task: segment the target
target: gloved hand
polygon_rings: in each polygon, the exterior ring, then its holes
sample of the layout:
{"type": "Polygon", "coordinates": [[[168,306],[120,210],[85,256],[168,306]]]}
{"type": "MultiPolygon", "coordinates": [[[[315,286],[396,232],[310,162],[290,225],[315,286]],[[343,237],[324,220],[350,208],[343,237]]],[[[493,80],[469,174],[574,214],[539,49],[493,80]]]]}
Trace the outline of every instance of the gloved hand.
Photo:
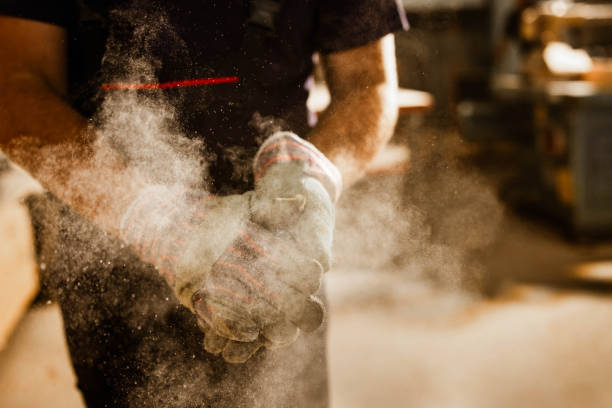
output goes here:
{"type": "Polygon", "coordinates": [[[249,220],[249,210],[252,193],[222,197],[215,197],[196,192],[158,187],[152,187],[145,190],[130,206],[121,223],[121,238],[133,246],[143,260],[154,264],[173,289],[180,302],[196,314],[205,333],[205,348],[214,353],[222,352],[225,359],[231,362],[245,362],[261,345],[282,346],[295,340],[299,329],[311,330],[319,326],[323,318],[323,310],[320,302],[310,296],[319,288],[322,270],[318,262],[305,255],[293,244],[282,240],[249,220]]]}
{"type": "Polygon", "coordinates": [[[255,195],[251,208],[253,221],[274,232],[288,235],[305,254],[316,259],[322,266],[325,272],[329,269],[331,261],[331,252],[334,224],[334,205],[340,194],[342,187],[341,175],[337,168],[313,145],[290,132],[277,132],[265,141],[258,151],[254,161],[255,195]]]}

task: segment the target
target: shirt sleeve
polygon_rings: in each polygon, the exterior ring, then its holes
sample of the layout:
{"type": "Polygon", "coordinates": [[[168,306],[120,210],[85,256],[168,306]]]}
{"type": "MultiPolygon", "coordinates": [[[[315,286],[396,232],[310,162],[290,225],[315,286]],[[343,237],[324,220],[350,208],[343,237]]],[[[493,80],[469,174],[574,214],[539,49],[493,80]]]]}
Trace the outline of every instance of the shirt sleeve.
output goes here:
{"type": "Polygon", "coordinates": [[[76,6],[74,2],[69,0],[0,0],[0,15],[24,18],[57,25],[67,28],[76,10],[76,6]]]}
{"type": "Polygon", "coordinates": [[[321,0],[318,11],[318,25],[316,35],[318,50],[324,53],[329,53],[357,47],[374,41],[392,32],[408,29],[408,24],[401,0],[321,0]]]}

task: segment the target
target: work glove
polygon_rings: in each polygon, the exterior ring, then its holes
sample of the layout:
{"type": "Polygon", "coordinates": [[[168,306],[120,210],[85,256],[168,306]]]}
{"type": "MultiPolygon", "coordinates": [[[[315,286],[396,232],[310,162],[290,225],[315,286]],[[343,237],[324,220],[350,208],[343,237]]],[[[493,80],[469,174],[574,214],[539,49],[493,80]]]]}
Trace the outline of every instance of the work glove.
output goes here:
{"type": "Polygon", "coordinates": [[[306,255],[318,260],[325,272],[330,268],[333,233],[335,216],[334,205],[342,190],[341,174],[335,166],[313,145],[290,132],[277,132],[265,141],[256,155],[254,162],[255,195],[251,206],[252,220],[268,229],[293,241],[306,255]]]}
{"type": "Polygon", "coordinates": [[[320,264],[300,251],[295,244],[281,239],[250,220],[249,210],[252,193],[222,197],[216,197],[192,191],[174,189],[159,186],[148,188],[130,205],[121,222],[121,238],[132,246],[144,261],[152,263],[173,289],[179,301],[197,315],[200,328],[205,332],[205,349],[216,354],[221,353],[228,362],[244,362],[261,346],[280,347],[295,341],[299,328],[309,331],[318,327],[323,319],[323,308],[319,301],[311,296],[319,288],[322,271],[320,264]]]}

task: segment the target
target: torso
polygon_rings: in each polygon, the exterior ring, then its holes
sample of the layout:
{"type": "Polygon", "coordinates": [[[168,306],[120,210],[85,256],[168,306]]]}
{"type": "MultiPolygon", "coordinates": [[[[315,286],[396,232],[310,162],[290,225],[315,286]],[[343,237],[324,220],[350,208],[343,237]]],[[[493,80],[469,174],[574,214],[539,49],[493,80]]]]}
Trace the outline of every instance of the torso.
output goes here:
{"type": "Polygon", "coordinates": [[[187,136],[203,138],[208,149],[217,156],[217,179],[232,169],[226,154],[230,152],[232,160],[248,162],[256,150],[261,138],[261,131],[251,124],[255,113],[281,120],[284,127],[304,136],[307,131],[306,89],[304,85],[312,70],[313,36],[316,13],[315,2],[306,0],[284,0],[277,16],[277,22],[273,29],[250,23],[251,2],[247,0],[201,1],[187,0],[144,2],[81,0],[76,26],[70,28],[70,64],[71,96],[75,107],[87,116],[93,116],[107,92],[136,92],[127,90],[101,90],[103,84],[124,83],[163,83],[206,78],[237,77],[237,82],[210,85],[184,86],[169,89],[137,91],[154,96],[162,93],[179,112],[179,121],[187,136]],[[152,75],[142,75],[149,68],[152,75]]]}

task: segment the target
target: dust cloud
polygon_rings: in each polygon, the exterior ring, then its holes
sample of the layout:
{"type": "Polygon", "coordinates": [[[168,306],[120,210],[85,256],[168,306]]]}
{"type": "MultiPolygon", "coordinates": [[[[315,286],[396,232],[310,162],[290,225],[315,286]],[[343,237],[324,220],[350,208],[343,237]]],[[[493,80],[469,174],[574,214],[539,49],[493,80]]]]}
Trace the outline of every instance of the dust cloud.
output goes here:
{"type": "MultiPolygon", "coordinates": [[[[315,399],[324,399],[326,374],[312,367],[325,356],[314,351],[323,349],[324,331],[303,335],[292,348],[260,352],[246,365],[227,366],[201,349],[202,334],[195,330],[186,334],[181,327],[195,327],[195,321],[176,301],[168,288],[152,267],[143,265],[122,243],[97,228],[53,198],[34,198],[29,201],[39,235],[38,248],[44,269],[43,284],[48,293],[64,306],[64,321],[77,372],[86,375],[104,362],[105,343],[99,337],[122,336],[133,349],[122,350],[140,360],[139,367],[122,367],[124,374],[110,380],[116,387],[130,389],[126,398],[130,406],[196,407],[202,400],[213,401],[219,408],[231,401],[231,407],[290,406],[293,396],[301,393],[300,388],[320,388],[321,392],[315,399]],[[172,334],[162,339],[154,336],[160,331],[172,334]],[[305,373],[311,373],[309,385],[300,377],[305,373]],[[115,311],[103,309],[99,305],[112,305],[115,311]],[[113,315],[118,309],[120,320],[113,315]],[[75,333],[83,334],[76,340],[75,333]]],[[[346,193],[338,205],[335,245],[335,265],[340,268],[365,270],[392,269],[398,276],[408,279],[427,279],[456,288],[469,287],[479,280],[479,268],[472,255],[494,239],[502,212],[491,191],[472,175],[458,171],[451,157],[420,161],[418,156],[409,174],[367,180],[346,193]]],[[[84,171],[60,169],[52,160],[41,165],[48,172],[66,171],[71,186],[81,194],[96,190],[111,191],[118,188],[113,182],[96,177],[95,168],[117,158],[126,166],[127,188],[157,185],[205,189],[206,162],[213,158],[204,156],[205,145],[187,135],[177,120],[176,101],[170,101],[160,93],[112,91],[101,94],[103,101],[93,120],[96,126],[92,170],[84,171]]],[[[172,29],[162,14],[138,14],[131,10],[117,11],[115,16],[141,28],[134,32],[134,41],[128,49],[120,48],[111,38],[104,61],[111,82],[156,82],[155,73],[161,62],[154,57],[159,36],[173,36],[172,29]]],[[[265,135],[279,124],[270,118],[255,118],[255,123],[265,135]]]]}
{"type": "MultiPolygon", "coordinates": [[[[338,204],[334,253],[337,267],[361,270],[386,270],[410,280],[421,279],[448,289],[479,291],[484,278],[480,257],[494,244],[504,217],[504,209],[495,194],[494,187],[475,171],[462,165],[460,141],[451,137],[439,140],[440,132],[432,129],[419,129],[409,145],[411,156],[410,169],[403,174],[382,175],[370,177],[345,193],[338,204]]],[[[401,138],[403,129],[399,127],[396,137],[401,138]]]]}
{"type": "MultiPolygon", "coordinates": [[[[295,344],[286,349],[261,351],[246,364],[231,365],[205,352],[202,345],[203,336],[190,312],[179,304],[170,289],[152,266],[143,264],[125,244],[96,226],[105,222],[99,219],[88,220],[65,205],[53,195],[33,196],[28,201],[35,225],[44,296],[57,300],[62,307],[68,343],[77,375],[86,378],[95,374],[100,366],[113,365],[113,378],[104,379],[118,392],[116,403],[136,407],[184,407],[188,406],[243,407],[289,406],[297,393],[304,393],[313,388],[320,389],[311,401],[325,401],[326,373],[320,371],[324,366],[324,331],[302,335],[295,344]],[[106,361],[108,354],[116,356],[116,361],[106,361]],[[312,377],[305,382],[303,376],[312,377]]],[[[149,186],[181,187],[206,191],[207,162],[215,158],[205,154],[205,145],[185,132],[178,118],[177,107],[182,101],[168,98],[160,92],[145,91],[101,90],[98,96],[103,100],[92,119],[95,139],[88,169],[67,169],[52,159],[63,150],[72,155],[67,146],[52,146],[40,168],[39,175],[63,173],[71,191],[65,191],[63,197],[96,197],[99,192],[140,190],[149,186]],[[123,170],[111,179],[102,178],[96,170],[108,167],[109,163],[118,163],[123,170]]],[[[113,17],[136,29],[130,47],[120,46],[111,36],[103,62],[105,80],[109,83],[158,83],[156,73],[161,63],[155,56],[159,36],[174,36],[165,16],[159,13],[137,13],[137,6],[115,12],[113,17]]],[[[279,126],[275,119],[255,117],[254,124],[262,130],[262,137],[279,126]]],[[[126,208],[132,198],[117,195],[112,203],[99,201],[99,206],[126,208]]],[[[206,104],[205,94],[202,90],[202,106],[206,104]]],[[[228,157],[239,153],[228,151],[228,157]]]]}

